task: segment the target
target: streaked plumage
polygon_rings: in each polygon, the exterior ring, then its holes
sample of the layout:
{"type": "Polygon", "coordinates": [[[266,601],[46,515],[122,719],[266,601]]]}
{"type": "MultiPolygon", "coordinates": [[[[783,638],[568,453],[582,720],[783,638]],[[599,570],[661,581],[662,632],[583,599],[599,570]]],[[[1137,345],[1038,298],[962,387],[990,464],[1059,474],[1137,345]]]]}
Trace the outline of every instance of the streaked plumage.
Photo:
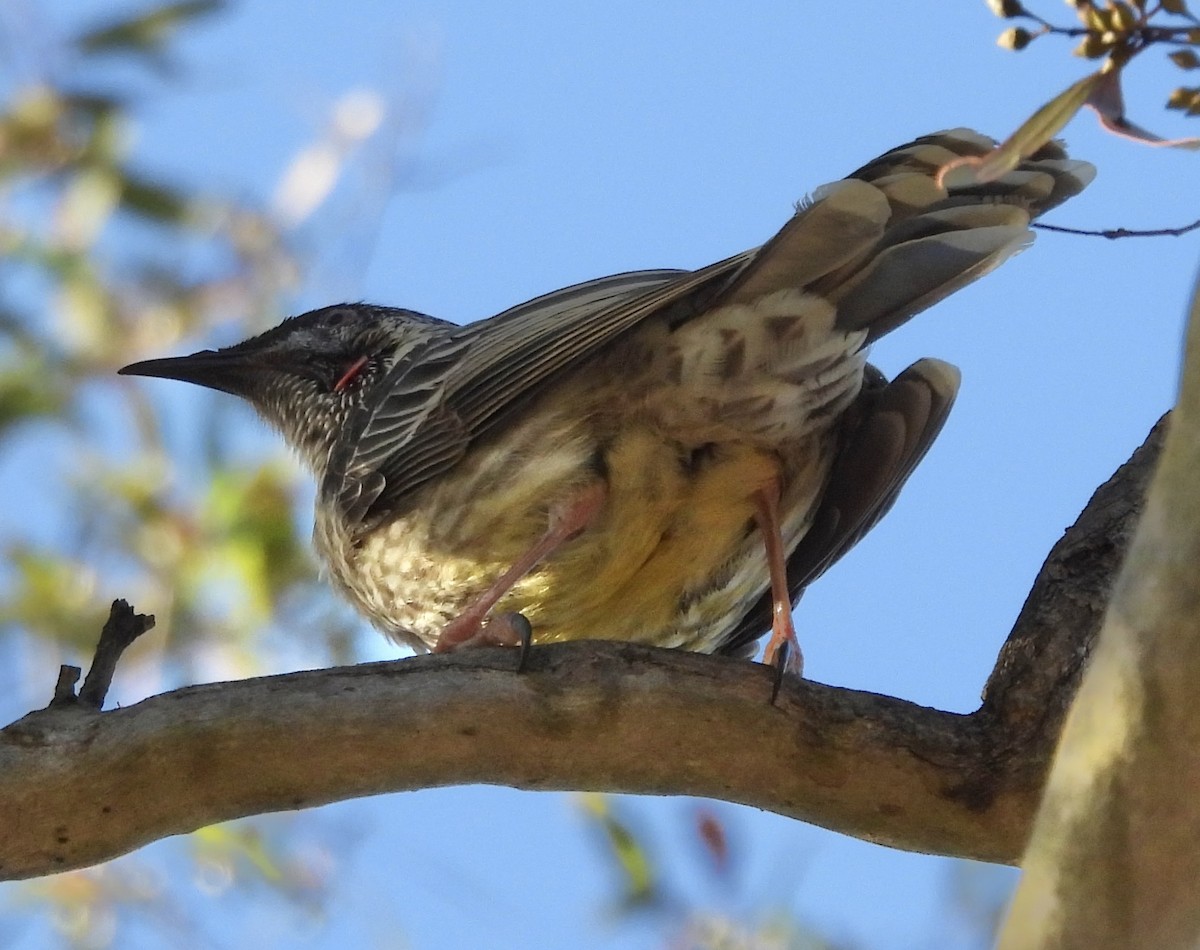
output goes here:
{"type": "Polygon", "coordinates": [[[423,649],[544,533],[553,511],[595,483],[604,488],[604,503],[585,528],[517,581],[495,608],[526,615],[537,639],[616,638],[704,651],[743,652],[770,624],[771,601],[762,538],[755,525],[755,491],[777,482],[791,598],[849,548],[885,511],[940,429],[957,390],[957,370],[936,360],[920,360],[889,384],[866,361],[866,346],[917,313],[990,270],[1030,242],[1029,220],[1086,187],[1094,171],[1051,144],[995,184],[939,187],[935,172],[958,156],[984,154],[993,143],[971,131],[957,130],[925,137],[879,157],[846,180],[820,188],[768,244],[697,271],[656,270],[616,275],[560,290],[464,328],[401,309],[346,304],[305,314],[233,348],[129,366],[123,372],[189,380],[245,396],[298,450],[319,480],[315,541],[335,583],[372,622],[396,639],[423,649]]]}

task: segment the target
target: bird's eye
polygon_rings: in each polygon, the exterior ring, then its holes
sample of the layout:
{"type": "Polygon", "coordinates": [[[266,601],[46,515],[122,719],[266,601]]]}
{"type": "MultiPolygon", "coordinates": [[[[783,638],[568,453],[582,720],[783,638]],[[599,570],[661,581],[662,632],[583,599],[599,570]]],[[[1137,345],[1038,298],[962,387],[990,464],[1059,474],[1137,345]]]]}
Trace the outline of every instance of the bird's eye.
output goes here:
{"type": "Polygon", "coordinates": [[[364,355],[359,357],[352,362],[338,379],[334,385],[333,392],[341,392],[347,389],[361,373],[365,367],[369,364],[370,360],[369,356],[364,355]]]}

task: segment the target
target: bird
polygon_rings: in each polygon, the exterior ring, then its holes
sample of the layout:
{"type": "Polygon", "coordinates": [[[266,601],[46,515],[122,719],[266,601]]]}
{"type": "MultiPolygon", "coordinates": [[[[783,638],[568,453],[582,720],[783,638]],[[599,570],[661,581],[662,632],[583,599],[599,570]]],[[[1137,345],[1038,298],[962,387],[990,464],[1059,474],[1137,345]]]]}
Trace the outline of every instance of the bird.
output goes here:
{"type": "Polygon", "coordinates": [[[420,652],[603,638],[745,657],[770,630],[762,660],[800,676],[804,664],[791,610],[803,592],[882,517],[943,426],[958,391],[959,372],[943,360],[922,358],[891,380],[866,360],[871,343],[992,269],[1032,242],[1031,220],[1086,188],[1096,171],[1051,141],[994,181],[982,182],[967,167],[993,151],[994,141],[967,128],[918,137],[811,194],[767,243],[697,270],[657,269],[616,274],[567,287],[464,326],[406,309],[355,302],[312,310],[231,347],[132,363],[119,373],[184,381],[242,397],[295,450],[317,481],[313,541],[334,586],[385,635],[420,652]]]}

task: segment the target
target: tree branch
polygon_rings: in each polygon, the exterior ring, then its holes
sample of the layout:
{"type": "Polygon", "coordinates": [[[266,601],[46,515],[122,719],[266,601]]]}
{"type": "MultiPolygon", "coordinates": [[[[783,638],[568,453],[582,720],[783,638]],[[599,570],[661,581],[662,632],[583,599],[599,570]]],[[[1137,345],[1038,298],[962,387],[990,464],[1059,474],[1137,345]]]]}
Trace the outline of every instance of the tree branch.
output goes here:
{"type": "Polygon", "coordinates": [[[1059,726],[1097,627],[1157,450],[1158,428],[1139,452],[1102,487],[1047,561],[993,673],[982,709],[968,716],[941,712],[884,696],[789,680],[772,706],[773,670],[745,662],[618,643],[575,643],[535,648],[519,675],[510,651],[484,650],[186,688],[104,714],[76,705],[36,711],[0,732],[0,879],[29,877],[106,860],[158,838],[241,816],[393,791],[475,782],[534,789],[577,789],[703,796],[748,804],[894,847],[1002,862],[1015,862],[1024,847],[1059,726]]]}
{"type": "Polygon", "coordinates": [[[1002,935],[1003,948],[1193,948],[1200,937],[1200,846],[1200,802],[1200,720],[1194,710],[1200,682],[1200,500],[1195,477],[1200,467],[1200,285],[1193,294],[1180,395],[1142,519],[1121,572],[1096,653],[1067,722],[1024,866],[1025,872],[1002,935]]]}
{"type": "Polygon", "coordinates": [[[118,599],[111,604],[109,617],[101,632],[90,669],[78,696],[73,692],[80,673],[79,667],[61,666],[51,705],[57,707],[71,706],[80,703],[95,710],[102,708],[118,663],[125,650],[141,635],[154,627],[155,617],[135,613],[126,601],[118,599]]]}

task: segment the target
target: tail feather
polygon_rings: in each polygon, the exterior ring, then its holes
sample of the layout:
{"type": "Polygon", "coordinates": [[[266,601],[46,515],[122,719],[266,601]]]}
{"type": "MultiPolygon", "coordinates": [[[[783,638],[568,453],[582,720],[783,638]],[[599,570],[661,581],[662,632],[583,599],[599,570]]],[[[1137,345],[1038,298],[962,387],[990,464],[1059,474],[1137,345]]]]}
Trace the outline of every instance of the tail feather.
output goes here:
{"type": "Polygon", "coordinates": [[[961,158],[983,157],[995,147],[994,141],[964,128],[927,136],[881,155],[846,179],[823,187],[736,275],[716,303],[748,303],[783,289],[801,290],[824,298],[837,306],[836,328],[845,331],[865,330],[867,343],[905,323],[909,318],[995,268],[1032,242],[1031,220],[1081,191],[1094,178],[1095,169],[1086,162],[1070,160],[1059,143],[1050,143],[995,182],[977,183],[969,167],[960,167],[941,177],[944,167],[961,158]]]}
{"type": "MultiPolygon", "coordinates": [[[[949,195],[1006,200],[1011,202],[1030,201],[1028,207],[1033,218],[1043,214],[1082,191],[1095,178],[1095,169],[1090,163],[1070,159],[1061,142],[1051,141],[1020,163],[1018,167],[994,182],[977,184],[968,167],[952,174],[944,184],[949,195]],[[1047,175],[1052,184],[1047,193],[1042,185],[1033,186],[1031,193],[1022,195],[1021,190],[1036,175],[1047,175]]],[[[992,139],[964,127],[925,136],[882,155],[848,176],[878,185],[896,177],[916,176],[931,180],[948,164],[962,158],[982,158],[997,146],[992,139]]]]}
{"type": "Polygon", "coordinates": [[[885,195],[868,183],[849,179],[825,186],[808,202],[801,206],[793,217],[769,242],[762,246],[748,264],[739,271],[719,299],[719,304],[751,303],[781,289],[802,288],[846,267],[867,254],[883,236],[893,212],[885,195]]]}
{"type": "MultiPolygon", "coordinates": [[[[827,296],[837,307],[836,326],[843,331],[867,330],[867,344],[904,323],[913,316],[989,272],[1005,260],[1029,245],[1032,237],[1024,223],[980,226],[976,223],[968,227],[897,243],[872,256],[862,270],[831,288],[827,296]]],[[[1002,212],[1016,209],[997,208],[1002,212]]]]}

